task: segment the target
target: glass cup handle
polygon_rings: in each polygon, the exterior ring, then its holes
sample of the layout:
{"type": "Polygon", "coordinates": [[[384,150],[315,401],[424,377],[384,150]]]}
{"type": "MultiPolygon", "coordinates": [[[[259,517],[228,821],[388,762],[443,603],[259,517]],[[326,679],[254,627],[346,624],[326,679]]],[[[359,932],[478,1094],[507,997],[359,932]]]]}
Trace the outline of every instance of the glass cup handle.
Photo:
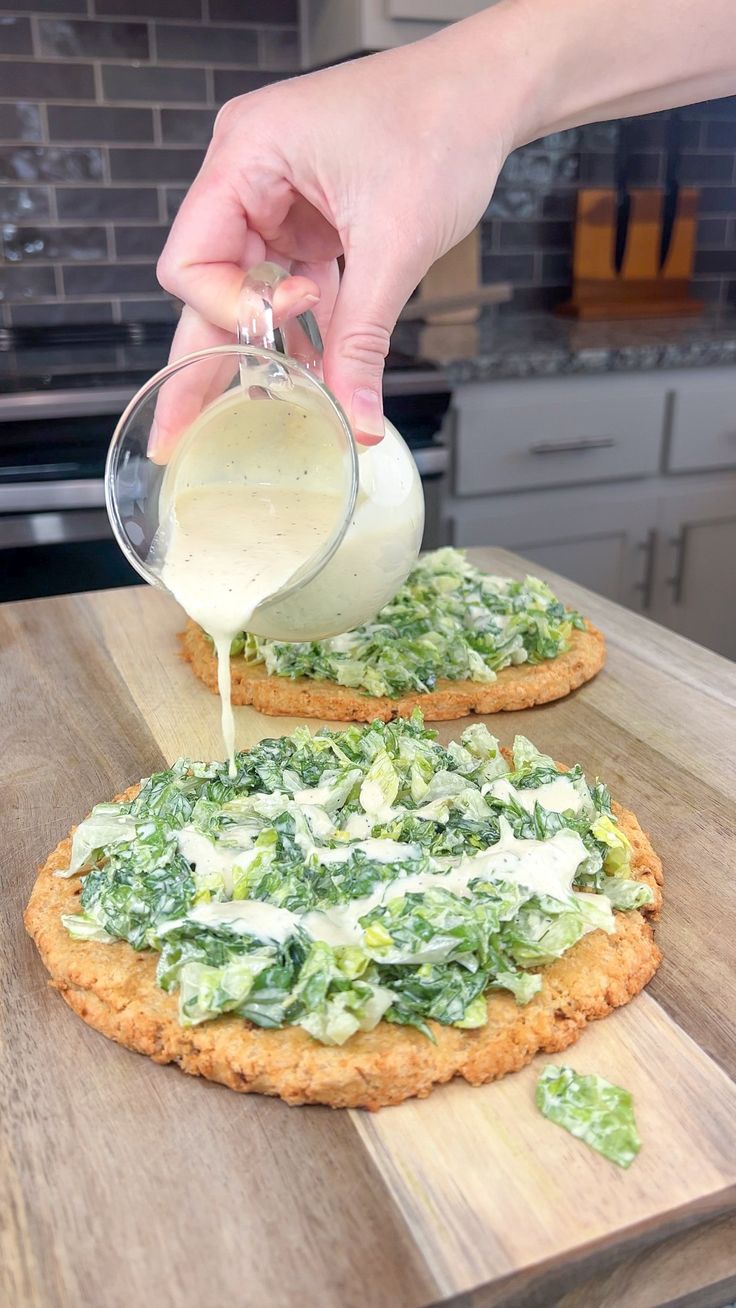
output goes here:
{"type": "Polygon", "coordinates": [[[264,262],[253,267],[246,275],[239,303],[237,330],[238,344],[266,350],[293,358],[321,380],[323,345],[321,335],[313,313],[306,311],[275,328],[273,318],[273,295],[278,285],[291,275],[286,270],[273,262],[264,262]],[[279,349],[277,332],[280,336],[283,349],[279,349]]]}

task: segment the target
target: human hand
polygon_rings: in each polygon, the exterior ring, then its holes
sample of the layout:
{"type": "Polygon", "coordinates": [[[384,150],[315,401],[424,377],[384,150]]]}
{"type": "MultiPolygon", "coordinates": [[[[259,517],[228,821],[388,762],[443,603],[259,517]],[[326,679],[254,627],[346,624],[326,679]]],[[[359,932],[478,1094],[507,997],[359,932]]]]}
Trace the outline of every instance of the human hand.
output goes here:
{"type": "MultiPolygon", "coordinates": [[[[232,338],[246,269],[268,258],[295,274],[278,288],[273,306],[278,321],[311,307],[325,339],[324,380],[345,409],[358,439],[371,444],[383,435],[381,392],[383,364],[397,315],[432,263],[474,228],[488,202],[513,133],[500,96],[497,126],[458,112],[473,78],[453,28],[435,39],[292,80],[233,100],[221,110],[204,164],[180,210],[158,265],[162,285],[187,303],[172,351],[172,358],[232,338]],[[336,258],[345,257],[344,277],[339,281],[336,258]]],[[[157,414],[157,450],[176,438],[170,421],[157,414]]]]}

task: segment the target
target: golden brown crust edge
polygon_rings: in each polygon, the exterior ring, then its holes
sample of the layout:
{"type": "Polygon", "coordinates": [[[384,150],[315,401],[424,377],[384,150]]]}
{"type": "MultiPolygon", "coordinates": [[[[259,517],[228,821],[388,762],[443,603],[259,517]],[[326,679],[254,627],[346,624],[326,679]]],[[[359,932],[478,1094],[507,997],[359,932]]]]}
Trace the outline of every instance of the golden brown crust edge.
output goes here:
{"type": "MultiPolygon", "coordinates": [[[[661,960],[649,919],[658,915],[661,904],[662,864],[632,813],[615,806],[621,825],[633,844],[632,874],[652,887],[656,901],[644,911],[617,915],[617,931],[611,937],[598,930],[583,938],[567,955],[545,969],[542,991],[521,1009],[509,994],[488,994],[488,1025],[468,1032],[432,1024],[436,1045],[416,1031],[382,1022],[373,1032],[359,1033],[339,1049],[320,1045],[298,1027],[270,1031],[252,1027],[235,1017],[225,1017],[188,1029],[178,1023],[176,996],[164,994],[155,984],[156,956],[135,951],[125,942],[110,944],[72,941],[61,922],[61,913],[78,911],[79,878],[55,878],[54,870],[68,866],[71,836],[60,842],[40,870],[25,915],[26,925],[57,988],[68,1005],[86,1022],[110,1038],[161,1063],[175,1062],[188,1074],[200,1075],[241,1092],[279,1096],[291,1105],[314,1103],[374,1110],[413,1097],[426,1097],[435,1085],[459,1076],[476,1086],[524,1067],[538,1052],[556,1053],[574,1042],[587,1023],[630,1001],[651,979],[661,960]]],[[[134,787],[116,799],[132,798],[138,788],[134,787]]]]}
{"type": "MultiPolygon", "coordinates": [[[[233,704],[250,706],[267,715],[305,716],[338,721],[368,721],[407,717],[419,706],[427,721],[456,719],[468,715],[520,710],[562,698],[594,677],[604,665],[606,654],[604,636],[588,621],[585,631],[574,630],[568,651],[538,665],[524,664],[503,669],[492,683],[440,681],[435,692],[406,694],[400,698],[374,697],[334,683],[306,678],[294,679],[269,675],[261,664],[250,664],[240,656],[231,659],[233,704]]],[[[199,627],[190,620],[179,637],[184,658],[192,664],[193,670],[209,689],[217,693],[217,665],[213,648],[199,627]]]]}

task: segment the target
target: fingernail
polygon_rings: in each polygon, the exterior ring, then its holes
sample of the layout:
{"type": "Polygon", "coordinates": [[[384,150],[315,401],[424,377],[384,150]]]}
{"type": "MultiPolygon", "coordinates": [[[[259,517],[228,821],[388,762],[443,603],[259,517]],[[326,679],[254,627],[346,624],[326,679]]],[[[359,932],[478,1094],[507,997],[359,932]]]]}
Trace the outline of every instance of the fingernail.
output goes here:
{"type": "Polygon", "coordinates": [[[155,459],[157,446],[160,440],[160,435],[157,420],[154,418],[150,427],[147,449],[148,458],[155,459]]]}
{"type": "Polygon", "coordinates": [[[351,405],[351,416],[352,426],[357,440],[364,444],[376,444],[383,438],[385,430],[381,399],[378,393],[367,388],[361,388],[354,392],[351,405]]]}

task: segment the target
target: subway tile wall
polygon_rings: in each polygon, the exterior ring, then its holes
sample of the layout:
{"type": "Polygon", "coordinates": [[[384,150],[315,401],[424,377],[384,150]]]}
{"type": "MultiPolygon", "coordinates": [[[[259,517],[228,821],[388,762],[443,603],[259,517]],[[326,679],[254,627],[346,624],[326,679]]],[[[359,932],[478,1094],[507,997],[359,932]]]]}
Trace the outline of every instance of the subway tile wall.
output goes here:
{"type": "Polygon", "coordinates": [[[0,0],[0,326],[31,326],[63,323],[168,320],[178,309],[158,287],[154,268],[169,226],[201,162],[218,108],[229,97],[289,76],[298,66],[298,0],[25,0],[0,0]]]}
{"type": "MultiPolygon", "coordinates": [[[[605,186],[614,184],[619,124],[614,121],[557,133],[515,152],[507,161],[485,217],[482,230],[483,280],[511,280],[514,284],[514,300],[499,308],[502,313],[548,309],[569,298],[576,194],[579,186],[605,186]]],[[[694,275],[694,293],[709,305],[736,309],[736,97],[694,105],[682,110],[681,153],[678,174],[680,182],[696,185],[700,191],[698,231],[694,275]]],[[[632,128],[633,144],[628,170],[632,183],[644,186],[663,184],[665,180],[666,159],[665,148],[668,113],[639,117],[632,128]]]]}
{"type": "MultiPolygon", "coordinates": [[[[288,76],[298,67],[298,0],[25,0],[0,0],[0,324],[20,326],[101,321],[167,320],[178,311],[156,284],[155,263],[170,223],[202,159],[218,107],[228,98],[288,76]]],[[[612,122],[559,133],[517,151],[508,159],[482,225],[483,278],[513,281],[516,294],[503,313],[550,308],[569,296],[575,198],[578,186],[612,183],[619,126],[612,122]]],[[[698,185],[701,193],[695,290],[711,304],[736,307],[736,102],[735,98],[685,109],[680,180],[698,185]]],[[[666,115],[652,115],[636,121],[637,145],[631,160],[631,180],[646,186],[664,181],[666,115]]]]}

